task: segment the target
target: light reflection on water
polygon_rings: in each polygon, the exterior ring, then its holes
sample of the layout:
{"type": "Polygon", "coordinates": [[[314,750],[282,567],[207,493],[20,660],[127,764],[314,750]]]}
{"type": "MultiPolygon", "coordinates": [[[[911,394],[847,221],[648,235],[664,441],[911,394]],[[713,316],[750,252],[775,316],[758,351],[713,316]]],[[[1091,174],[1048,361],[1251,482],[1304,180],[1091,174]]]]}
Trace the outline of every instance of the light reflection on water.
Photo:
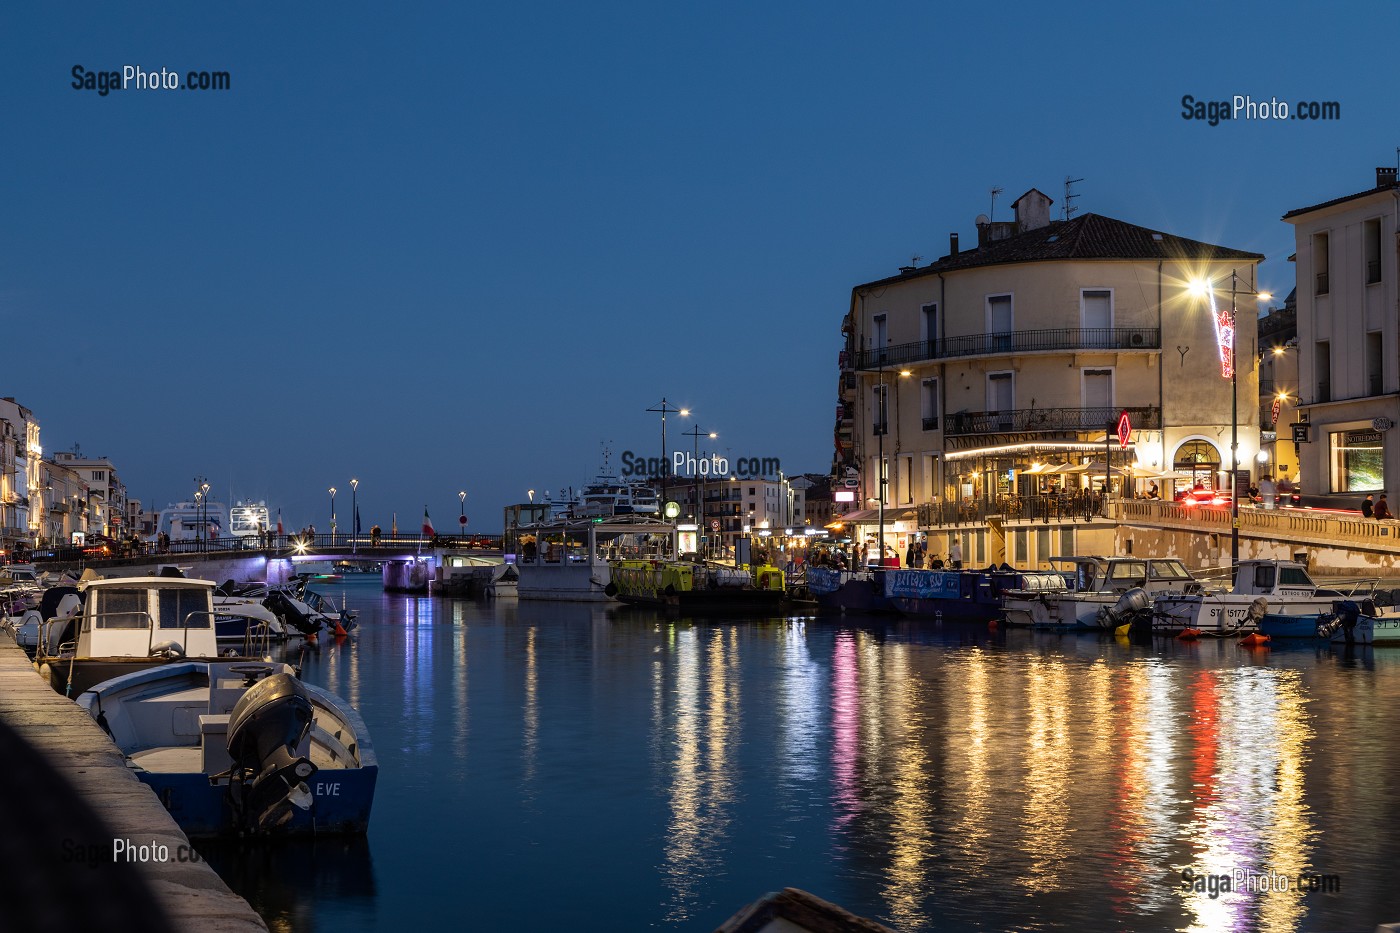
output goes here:
{"type": "Polygon", "coordinates": [[[343,588],[361,615],[358,633],[308,655],[305,676],[356,702],[371,730],[382,770],[368,846],[319,850],[312,865],[296,846],[214,860],[258,905],[306,930],[373,930],[468,916],[482,929],[709,930],[764,891],[797,885],[901,929],[1365,929],[1400,916],[1400,888],[1390,881],[1398,852],[1387,806],[1400,748],[1389,714],[1400,700],[1400,664],[1388,654],[1340,657],[1325,649],[1248,654],[1229,642],[1137,648],[1091,637],[997,636],[966,627],[937,630],[876,619],[694,622],[580,606],[412,599],[357,583],[343,588]],[[1298,895],[1184,891],[1182,871],[1341,873],[1342,893],[1298,895]]]}

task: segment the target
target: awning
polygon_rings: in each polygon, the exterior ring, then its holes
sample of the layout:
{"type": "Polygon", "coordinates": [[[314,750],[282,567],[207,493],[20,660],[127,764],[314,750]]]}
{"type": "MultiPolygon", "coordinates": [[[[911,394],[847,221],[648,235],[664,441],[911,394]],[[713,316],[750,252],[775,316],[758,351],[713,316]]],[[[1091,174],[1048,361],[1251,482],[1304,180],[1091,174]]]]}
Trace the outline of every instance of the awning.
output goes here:
{"type": "Polygon", "coordinates": [[[1066,464],[1042,463],[1044,464],[1038,464],[1021,472],[1021,475],[1039,475],[1056,474],[1065,472],[1068,467],[1066,464]]]}
{"type": "MultiPolygon", "coordinates": [[[[843,515],[833,516],[833,521],[825,527],[832,527],[835,523],[848,524],[879,524],[879,509],[867,509],[854,511],[843,515]]],[[[887,508],[884,512],[884,521],[888,525],[898,521],[911,521],[916,519],[917,515],[916,511],[912,509],[899,509],[887,508]]]]}

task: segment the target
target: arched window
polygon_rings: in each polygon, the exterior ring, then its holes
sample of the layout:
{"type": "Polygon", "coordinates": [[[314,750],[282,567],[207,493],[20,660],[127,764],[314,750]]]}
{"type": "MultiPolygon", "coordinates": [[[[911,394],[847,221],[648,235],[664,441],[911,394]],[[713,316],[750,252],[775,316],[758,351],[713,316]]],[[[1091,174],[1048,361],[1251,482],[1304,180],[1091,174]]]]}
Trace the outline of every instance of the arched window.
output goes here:
{"type": "Polygon", "coordinates": [[[1215,446],[1207,441],[1194,440],[1185,442],[1177,449],[1174,460],[1174,469],[1191,475],[1190,482],[1192,486],[1199,484],[1212,489],[1221,464],[1220,455],[1215,446]]]}

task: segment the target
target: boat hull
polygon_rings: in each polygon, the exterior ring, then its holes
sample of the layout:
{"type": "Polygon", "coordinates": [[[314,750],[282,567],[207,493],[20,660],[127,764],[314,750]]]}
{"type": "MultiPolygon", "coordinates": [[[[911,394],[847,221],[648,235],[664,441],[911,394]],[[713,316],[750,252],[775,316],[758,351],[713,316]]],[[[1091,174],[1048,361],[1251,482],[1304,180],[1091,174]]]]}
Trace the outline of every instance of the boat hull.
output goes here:
{"type": "Polygon", "coordinates": [[[1320,618],[1319,614],[1299,615],[1288,615],[1268,613],[1258,623],[1258,632],[1273,639],[1318,639],[1317,627],[1320,618]]]}
{"type": "Polygon", "coordinates": [[[812,598],[821,610],[835,612],[866,613],[892,613],[897,611],[885,592],[884,571],[858,572],[839,571],[825,568],[809,568],[807,572],[807,586],[812,598]]]}
{"type": "Polygon", "coordinates": [[[618,594],[617,599],[622,603],[635,606],[659,608],[682,614],[725,614],[732,613],[778,615],[784,610],[786,601],[783,591],[733,588],[717,588],[715,589],[682,591],[654,596],[634,594],[618,594]]]}
{"type": "Polygon", "coordinates": [[[1345,624],[1331,636],[1331,643],[1335,645],[1352,646],[1356,645],[1369,646],[1400,646],[1400,616],[1373,617],[1363,615],[1357,617],[1354,624],[1350,625],[1345,624]]]}
{"type": "Polygon", "coordinates": [[[1192,595],[1172,595],[1158,597],[1153,603],[1153,629],[1159,633],[1174,634],[1190,628],[1206,634],[1221,635],[1245,634],[1256,630],[1257,622],[1251,615],[1252,607],[1256,600],[1264,599],[1270,614],[1279,617],[1303,617],[1331,611],[1335,596],[1281,598],[1277,596],[1261,597],[1248,594],[1192,595]]]}
{"type": "Polygon", "coordinates": [[[609,567],[604,563],[592,566],[581,563],[568,565],[546,564],[522,564],[518,566],[517,597],[522,600],[580,601],[587,602],[613,602],[614,598],[605,592],[611,577],[609,567]]]}

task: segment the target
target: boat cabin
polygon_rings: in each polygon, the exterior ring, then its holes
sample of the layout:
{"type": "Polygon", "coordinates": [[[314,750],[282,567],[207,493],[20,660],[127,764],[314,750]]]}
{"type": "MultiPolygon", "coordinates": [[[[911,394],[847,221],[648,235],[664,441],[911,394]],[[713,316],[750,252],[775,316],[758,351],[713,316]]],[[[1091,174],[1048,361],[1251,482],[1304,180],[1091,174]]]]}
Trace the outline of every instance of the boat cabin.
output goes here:
{"type": "Polygon", "coordinates": [[[129,577],[94,580],[83,585],[84,606],[77,638],[76,658],[149,657],[156,648],[174,643],[185,657],[218,657],[214,625],[213,596],[215,585],[212,581],[172,577],[129,577]]]}
{"type": "Polygon", "coordinates": [[[1048,559],[1051,564],[1068,566],[1064,571],[1070,590],[1077,592],[1108,593],[1122,593],[1134,588],[1141,588],[1151,592],[1182,589],[1194,582],[1194,577],[1180,560],[1090,556],[1086,557],[1057,557],[1048,559]]]}
{"type": "Polygon", "coordinates": [[[1234,594],[1266,596],[1317,596],[1317,587],[1308,574],[1304,565],[1291,561],[1267,560],[1246,560],[1239,563],[1235,577],[1234,594]]]}

